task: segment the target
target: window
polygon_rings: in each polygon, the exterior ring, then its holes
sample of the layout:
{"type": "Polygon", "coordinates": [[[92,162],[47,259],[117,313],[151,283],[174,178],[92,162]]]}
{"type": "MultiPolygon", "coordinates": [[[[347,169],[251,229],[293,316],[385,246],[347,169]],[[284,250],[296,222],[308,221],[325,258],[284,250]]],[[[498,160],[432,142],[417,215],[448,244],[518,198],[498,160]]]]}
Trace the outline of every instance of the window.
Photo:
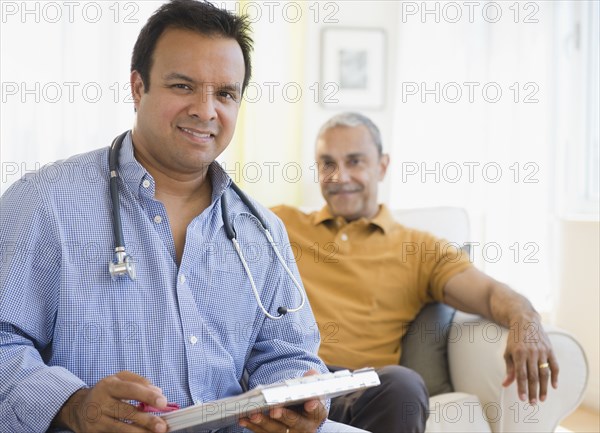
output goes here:
{"type": "Polygon", "coordinates": [[[585,171],[587,179],[586,184],[585,198],[593,205],[595,202],[596,214],[598,211],[598,204],[600,197],[600,114],[599,106],[600,104],[600,90],[599,86],[600,74],[599,66],[600,60],[600,4],[597,2],[588,2],[587,5],[589,12],[588,19],[587,38],[589,42],[587,48],[587,56],[589,64],[588,70],[586,111],[587,113],[587,135],[586,140],[587,152],[587,170],[585,171]]]}

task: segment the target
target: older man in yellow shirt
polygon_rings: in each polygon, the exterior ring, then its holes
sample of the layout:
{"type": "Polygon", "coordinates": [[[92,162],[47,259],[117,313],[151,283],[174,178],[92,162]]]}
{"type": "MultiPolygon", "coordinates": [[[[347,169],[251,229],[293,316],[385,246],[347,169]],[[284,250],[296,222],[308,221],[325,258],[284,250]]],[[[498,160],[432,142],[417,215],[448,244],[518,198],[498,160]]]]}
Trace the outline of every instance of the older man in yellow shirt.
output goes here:
{"type": "Polygon", "coordinates": [[[378,367],[382,386],[333,399],[329,418],[377,433],[424,431],[428,410],[428,394],[422,379],[414,372],[398,365],[401,353],[400,342],[410,323],[427,302],[439,301],[466,312],[477,313],[511,329],[505,354],[507,369],[504,385],[517,381],[520,398],[534,404],[546,398],[548,382],[557,387],[558,366],[548,339],[540,325],[540,318],[527,299],[473,267],[467,256],[446,241],[396,223],[387,207],[377,202],[378,183],[385,177],[390,157],[383,153],[379,130],[371,120],[359,113],[345,113],[334,117],[324,124],[318,134],[316,152],[321,190],[327,205],[319,211],[307,214],[289,206],[278,206],[272,210],[285,222],[291,243],[300,248],[297,263],[322,335],[322,343],[319,354],[328,365],[348,368],[378,367]],[[519,329],[532,323],[540,330],[538,339],[526,339],[519,329]]]}

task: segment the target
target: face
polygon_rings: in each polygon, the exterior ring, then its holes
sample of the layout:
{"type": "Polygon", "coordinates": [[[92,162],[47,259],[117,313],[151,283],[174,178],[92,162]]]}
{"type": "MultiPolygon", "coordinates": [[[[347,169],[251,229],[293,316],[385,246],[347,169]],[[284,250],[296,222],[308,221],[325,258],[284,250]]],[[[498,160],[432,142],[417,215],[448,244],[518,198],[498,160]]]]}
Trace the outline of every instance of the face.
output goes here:
{"type": "Polygon", "coordinates": [[[379,156],[377,149],[367,128],[363,125],[355,127],[347,127],[343,126],[331,128],[317,139],[316,158],[319,168],[319,180],[322,194],[325,199],[332,214],[336,216],[343,216],[348,222],[362,217],[371,218],[378,212],[377,192],[379,181],[383,180],[389,161],[388,155],[379,156]]]}
{"type": "Polygon", "coordinates": [[[241,48],[234,39],[205,36],[189,30],[167,29],[157,41],[150,73],[150,90],[146,92],[140,74],[135,70],[131,76],[132,91],[137,114],[133,135],[136,154],[144,166],[149,165],[172,178],[184,178],[206,172],[207,166],[227,147],[233,136],[241,99],[241,86],[244,80],[245,68],[241,48]]]}

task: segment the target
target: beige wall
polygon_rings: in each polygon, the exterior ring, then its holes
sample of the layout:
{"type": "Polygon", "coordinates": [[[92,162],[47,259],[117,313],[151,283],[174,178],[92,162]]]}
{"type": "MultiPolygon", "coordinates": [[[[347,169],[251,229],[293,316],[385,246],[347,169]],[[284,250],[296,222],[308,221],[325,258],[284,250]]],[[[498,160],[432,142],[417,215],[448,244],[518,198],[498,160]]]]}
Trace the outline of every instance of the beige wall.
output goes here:
{"type": "Polygon", "coordinates": [[[582,345],[587,355],[590,372],[588,387],[582,404],[597,411],[600,410],[600,317],[600,267],[600,223],[596,221],[586,221],[562,220],[559,224],[559,254],[558,283],[559,290],[555,318],[556,325],[572,333],[582,345]]]}

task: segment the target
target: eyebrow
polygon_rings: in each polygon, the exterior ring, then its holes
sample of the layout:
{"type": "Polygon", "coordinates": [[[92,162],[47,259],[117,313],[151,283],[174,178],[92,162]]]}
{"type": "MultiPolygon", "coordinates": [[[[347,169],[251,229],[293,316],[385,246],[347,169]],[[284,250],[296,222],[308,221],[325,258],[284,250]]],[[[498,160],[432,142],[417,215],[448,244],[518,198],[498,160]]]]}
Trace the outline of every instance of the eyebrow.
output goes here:
{"type": "MultiPolygon", "coordinates": [[[[365,155],[365,153],[358,152],[356,153],[352,153],[345,155],[344,156],[345,159],[350,158],[364,157],[365,155]]],[[[320,157],[317,158],[323,160],[329,159],[334,160],[332,159],[336,159],[330,155],[326,154],[318,156],[320,157]]]]}
{"type": "Polygon", "coordinates": [[[168,81],[175,80],[181,80],[186,81],[190,83],[195,83],[195,80],[183,74],[177,72],[173,72],[164,76],[164,80],[168,81]]]}
{"type": "MultiPolygon", "coordinates": [[[[239,95],[241,92],[241,85],[238,83],[230,84],[232,83],[220,83],[222,84],[209,83],[213,85],[215,90],[220,91],[226,91],[234,93],[239,95]]],[[[190,77],[184,74],[176,72],[168,73],[164,78],[165,81],[169,81],[178,80],[185,81],[191,84],[196,84],[196,81],[190,77]]]]}
{"type": "Polygon", "coordinates": [[[347,155],[344,156],[347,158],[359,158],[367,156],[365,155],[367,154],[363,153],[357,152],[359,153],[351,153],[347,155]]]}
{"type": "Polygon", "coordinates": [[[240,92],[240,87],[242,87],[238,84],[222,84],[218,86],[218,90],[224,91],[223,90],[239,94],[240,92]]]}

